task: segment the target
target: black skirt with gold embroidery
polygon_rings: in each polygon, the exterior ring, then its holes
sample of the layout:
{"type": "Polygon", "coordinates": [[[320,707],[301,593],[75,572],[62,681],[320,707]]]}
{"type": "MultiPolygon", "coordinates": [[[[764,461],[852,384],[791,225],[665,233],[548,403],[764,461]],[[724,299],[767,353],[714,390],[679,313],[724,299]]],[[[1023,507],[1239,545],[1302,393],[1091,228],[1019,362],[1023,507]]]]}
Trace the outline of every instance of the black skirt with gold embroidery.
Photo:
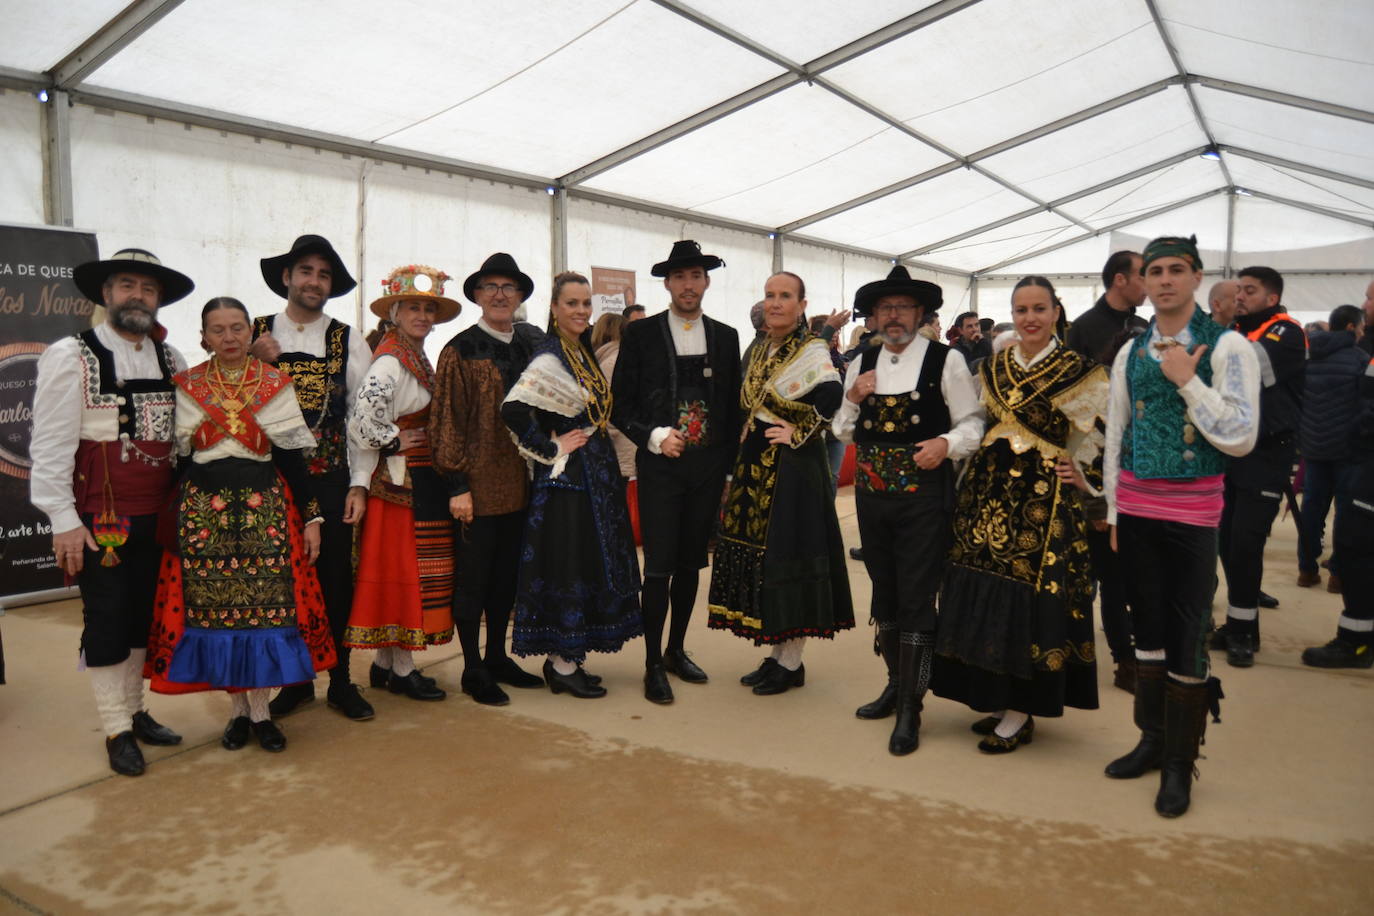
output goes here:
{"type": "Polygon", "coordinates": [[[1008,708],[1040,716],[1061,716],[1065,706],[1089,709],[1098,707],[1092,615],[1093,593],[1083,514],[1077,495],[1054,473],[1054,458],[1032,448],[1018,455],[1005,438],[984,446],[973,458],[957,498],[954,541],[942,589],[932,690],[938,695],[988,713],[1008,708]]]}

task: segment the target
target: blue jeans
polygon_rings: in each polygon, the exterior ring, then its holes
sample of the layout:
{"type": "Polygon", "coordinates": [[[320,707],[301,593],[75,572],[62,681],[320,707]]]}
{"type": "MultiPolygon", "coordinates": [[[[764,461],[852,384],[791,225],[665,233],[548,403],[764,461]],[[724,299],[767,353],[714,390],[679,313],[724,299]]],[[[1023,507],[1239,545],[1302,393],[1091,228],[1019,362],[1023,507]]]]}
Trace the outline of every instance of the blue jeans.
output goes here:
{"type": "Polygon", "coordinates": [[[827,437],[826,446],[832,480],[832,498],[837,494],[839,477],[843,460],[847,446],[845,442],[833,437],[827,437]]]}
{"type": "MultiPolygon", "coordinates": [[[[1303,494],[1298,555],[1299,571],[1317,573],[1325,531],[1327,515],[1334,497],[1338,516],[1343,513],[1342,505],[1348,501],[1356,465],[1349,461],[1304,460],[1303,494]]],[[[1336,553],[1334,549],[1329,564],[1331,571],[1339,574],[1336,553]]]]}

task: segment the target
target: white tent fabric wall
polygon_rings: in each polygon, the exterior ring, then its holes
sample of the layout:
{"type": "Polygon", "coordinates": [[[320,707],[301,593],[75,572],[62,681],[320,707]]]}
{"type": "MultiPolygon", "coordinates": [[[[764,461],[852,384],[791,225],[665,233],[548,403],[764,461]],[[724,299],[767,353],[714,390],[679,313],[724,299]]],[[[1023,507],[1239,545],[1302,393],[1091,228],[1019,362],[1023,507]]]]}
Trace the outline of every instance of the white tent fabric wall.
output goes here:
{"type": "Polygon", "coordinates": [[[41,142],[41,106],[32,94],[0,89],[0,149],[4,149],[4,166],[0,170],[0,222],[41,225],[44,221],[42,146],[41,142]]]}

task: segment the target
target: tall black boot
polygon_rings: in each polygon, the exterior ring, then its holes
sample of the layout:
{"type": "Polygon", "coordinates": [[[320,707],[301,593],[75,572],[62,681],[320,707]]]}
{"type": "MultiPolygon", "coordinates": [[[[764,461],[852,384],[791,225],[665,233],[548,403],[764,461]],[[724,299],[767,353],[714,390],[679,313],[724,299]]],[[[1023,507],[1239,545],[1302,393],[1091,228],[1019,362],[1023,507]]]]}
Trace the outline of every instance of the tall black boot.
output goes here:
{"type": "Polygon", "coordinates": [[[1167,679],[1165,691],[1164,744],[1160,786],[1155,803],[1156,812],[1165,817],[1176,817],[1186,813],[1190,805],[1190,793],[1195,771],[1195,764],[1206,725],[1208,689],[1206,684],[1186,684],[1167,679]]]}
{"type": "Polygon", "coordinates": [[[859,707],[856,711],[857,718],[873,720],[886,718],[896,710],[898,691],[898,664],[900,635],[895,623],[878,623],[877,641],[887,670],[887,682],[879,696],[874,700],[859,707]]]}
{"type": "Polygon", "coordinates": [[[934,640],[933,634],[901,632],[898,661],[898,678],[896,719],[889,743],[889,753],[899,756],[910,754],[918,748],[923,700],[930,680],[934,640]]]}
{"type": "Polygon", "coordinates": [[[1118,779],[1131,779],[1139,777],[1161,766],[1164,742],[1165,675],[1167,666],[1161,661],[1138,661],[1136,665],[1136,678],[1134,700],[1134,722],[1141,732],[1139,742],[1133,750],[1108,764],[1105,770],[1107,776],[1118,779]]]}

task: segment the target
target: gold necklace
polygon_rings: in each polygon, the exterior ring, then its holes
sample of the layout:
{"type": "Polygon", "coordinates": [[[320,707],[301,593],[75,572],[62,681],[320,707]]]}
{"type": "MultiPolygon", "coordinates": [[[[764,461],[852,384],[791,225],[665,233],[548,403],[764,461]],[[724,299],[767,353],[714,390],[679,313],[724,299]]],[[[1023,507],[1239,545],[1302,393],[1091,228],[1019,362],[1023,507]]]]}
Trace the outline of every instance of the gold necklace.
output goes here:
{"type": "Polygon", "coordinates": [[[232,377],[233,370],[227,370],[229,378],[216,357],[212,357],[210,368],[206,376],[206,382],[216,403],[224,410],[228,424],[228,430],[233,436],[242,433],[247,427],[239,416],[259,389],[263,377],[261,372],[252,381],[252,389],[245,393],[245,388],[250,381],[246,363],[238,371],[238,377],[236,381],[232,377]]]}
{"type": "Polygon", "coordinates": [[[604,375],[594,361],[588,361],[580,346],[571,344],[560,332],[560,343],[566,360],[569,365],[574,378],[582,388],[590,394],[587,406],[588,417],[599,430],[605,431],[608,425],[612,404],[612,396],[609,384],[604,375]]]}

